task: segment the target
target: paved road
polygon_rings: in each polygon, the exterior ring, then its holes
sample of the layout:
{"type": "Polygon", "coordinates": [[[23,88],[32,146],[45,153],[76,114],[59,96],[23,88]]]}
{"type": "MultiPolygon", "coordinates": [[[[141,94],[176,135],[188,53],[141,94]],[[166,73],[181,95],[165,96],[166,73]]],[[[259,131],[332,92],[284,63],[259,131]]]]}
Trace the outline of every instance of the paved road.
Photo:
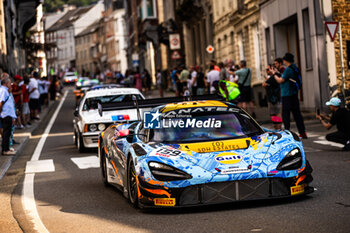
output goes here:
{"type": "MultiPolygon", "coordinates": [[[[72,124],[74,105],[74,96],[70,91],[61,109],[41,152],[39,160],[53,161],[54,171],[34,174],[34,194],[37,211],[42,222],[49,232],[218,232],[349,232],[350,226],[350,153],[340,151],[338,145],[323,145],[325,132],[315,121],[306,122],[310,138],[304,141],[307,156],[314,169],[314,180],[313,185],[318,190],[311,195],[303,198],[267,201],[248,202],[197,208],[174,210],[162,210],[142,212],[131,207],[118,190],[111,188],[105,188],[101,181],[100,170],[92,167],[84,169],[77,167],[82,164],[73,159],[96,156],[96,150],[80,154],[73,144],[72,139],[72,124]]],[[[25,149],[22,158],[17,160],[9,172],[17,171],[18,183],[12,198],[12,207],[14,216],[24,232],[33,232],[33,222],[23,210],[21,199],[23,180],[20,170],[33,153],[39,139],[33,138],[25,149]]],[[[38,136],[44,132],[44,126],[35,132],[38,136]]]]}

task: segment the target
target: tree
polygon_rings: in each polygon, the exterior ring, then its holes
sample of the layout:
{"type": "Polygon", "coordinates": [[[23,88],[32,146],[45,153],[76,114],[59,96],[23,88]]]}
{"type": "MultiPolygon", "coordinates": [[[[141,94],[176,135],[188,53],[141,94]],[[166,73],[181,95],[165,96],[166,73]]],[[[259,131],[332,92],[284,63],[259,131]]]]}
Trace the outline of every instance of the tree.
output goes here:
{"type": "Polygon", "coordinates": [[[54,12],[63,7],[64,4],[73,5],[78,6],[76,7],[84,6],[88,5],[94,2],[96,2],[96,0],[45,0],[44,3],[44,11],[47,12],[54,12]]]}

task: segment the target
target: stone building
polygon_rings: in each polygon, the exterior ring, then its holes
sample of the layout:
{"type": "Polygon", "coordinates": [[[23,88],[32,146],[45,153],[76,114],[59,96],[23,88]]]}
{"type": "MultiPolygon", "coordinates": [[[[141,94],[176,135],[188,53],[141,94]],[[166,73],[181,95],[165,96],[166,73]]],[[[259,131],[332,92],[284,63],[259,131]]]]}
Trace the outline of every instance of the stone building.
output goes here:
{"type": "Polygon", "coordinates": [[[257,0],[240,0],[236,1],[228,0],[222,1],[213,1],[213,13],[214,35],[214,46],[216,50],[216,60],[224,62],[227,59],[232,59],[237,64],[242,60],[247,60],[247,66],[252,69],[252,86],[254,86],[255,99],[259,100],[263,98],[263,91],[260,84],[262,83],[263,79],[261,57],[261,49],[260,30],[261,32],[259,1],[257,0]]]}
{"type": "Polygon", "coordinates": [[[105,40],[107,65],[109,70],[115,72],[120,70],[124,74],[127,68],[126,45],[126,32],[124,14],[125,16],[124,2],[121,0],[107,0],[103,2],[105,11],[104,15],[105,21],[105,28],[106,36],[105,40]]]}
{"type": "Polygon", "coordinates": [[[263,46],[261,59],[264,66],[273,62],[276,57],[282,57],[287,51],[295,55],[295,62],[301,71],[303,82],[303,87],[300,93],[301,106],[305,109],[313,110],[316,108],[324,108],[324,103],[329,99],[330,87],[334,81],[335,76],[334,53],[333,43],[331,43],[327,34],[324,22],[331,18],[331,0],[309,0],[291,1],[269,0],[260,0],[261,28],[261,38],[263,46]]]}
{"type": "Polygon", "coordinates": [[[97,32],[99,24],[99,20],[97,20],[90,25],[85,29],[77,35],[75,37],[75,41],[76,63],[76,69],[81,76],[88,77],[86,76],[91,76],[91,77],[95,74],[96,70],[96,68],[93,62],[93,48],[95,45],[98,38],[98,36],[97,32]]]}
{"type": "Polygon", "coordinates": [[[332,3],[333,16],[332,21],[336,21],[341,23],[342,37],[343,52],[343,56],[344,62],[343,61],[344,71],[344,85],[342,80],[340,50],[339,36],[337,34],[334,41],[335,50],[336,68],[336,75],[337,81],[336,83],[339,90],[344,86],[346,90],[350,90],[350,5],[349,1],[345,0],[333,0],[332,3]]]}
{"type": "Polygon", "coordinates": [[[6,35],[5,30],[6,26],[5,24],[5,20],[3,0],[0,0],[0,73],[2,73],[5,68],[6,58],[7,53],[6,42],[6,35]]]}
{"type": "Polygon", "coordinates": [[[193,1],[176,1],[176,16],[177,22],[182,23],[182,35],[184,47],[184,56],[187,66],[198,65],[204,70],[208,69],[207,65],[210,60],[214,58],[214,54],[209,54],[206,50],[207,46],[215,44],[214,39],[213,22],[215,5],[220,3],[224,1],[202,0],[204,1],[195,0],[193,1]]]}

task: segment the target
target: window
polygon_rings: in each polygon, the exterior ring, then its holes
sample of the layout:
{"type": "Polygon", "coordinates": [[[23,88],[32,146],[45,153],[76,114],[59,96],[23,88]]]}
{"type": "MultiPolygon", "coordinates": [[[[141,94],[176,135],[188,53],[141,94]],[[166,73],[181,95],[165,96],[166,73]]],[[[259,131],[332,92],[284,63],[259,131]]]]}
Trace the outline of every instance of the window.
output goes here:
{"type": "Polygon", "coordinates": [[[307,8],[302,11],[303,22],[304,36],[304,42],[306,65],[306,69],[312,69],[312,59],[311,44],[310,25],[309,19],[309,15],[308,8],[307,8]]]}
{"type": "Polygon", "coordinates": [[[116,55],[119,55],[120,48],[119,47],[119,40],[117,40],[116,43],[116,55]]]}
{"type": "Polygon", "coordinates": [[[240,32],[238,35],[238,44],[239,54],[240,60],[245,60],[244,50],[243,41],[243,32],[240,32]]]}
{"type": "Polygon", "coordinates": [[[271,50],[271,45],[270,30],[271,29],[267,28],[265,30],[266,49],[267,63],[270,64],[272,63],[271,50]]]}
{"type": "Polygon", "coordinates": [[[140,15],[142,19],[151,18],[156,18],[156,15],[155,0],[143,0],[140,10],[140,15]]]}
{"type": "Polygon", "coordinates": [[[255,65],[256,77],[257,79],[261,79],[261,62],[260,57],[261,59],[260,49],[260,45],[259,40],[260,42],[259,27],[257,23],[253,28],[253,39],[254,49],[255,65]]]}

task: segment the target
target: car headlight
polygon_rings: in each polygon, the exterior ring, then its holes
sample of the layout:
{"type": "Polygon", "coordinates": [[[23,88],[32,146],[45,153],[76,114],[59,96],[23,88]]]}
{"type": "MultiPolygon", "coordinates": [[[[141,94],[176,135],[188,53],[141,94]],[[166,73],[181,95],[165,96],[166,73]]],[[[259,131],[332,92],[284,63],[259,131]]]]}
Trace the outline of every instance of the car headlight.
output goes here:
{"type": "Polygon", "coordinates": [[[299,148],[295,148],[288,153],[279,164],[277,167],[277,170],[294,170],[300,168],[302,165],[302,156],[301,152],[299,148]]]}
{"type": "Polygon", "coordinates": [[[99,131],[103,131],[106,127],[104,123],[103,125],[102,123],[98,125],[98,129],[99,131]]]}
{"type": "Polygon", "coordinates": [[[97,130],[97,126],[95,124],[91,124],[89,127],[89,129],[91,132],[95,132],[97,130]]]}
{"type": "Polygon", "coordinates": [[[148,164],[152,174],[157,180],[162,181],[170,181],[181,180],[190,179],[193,177],[192,176],[178,169],[171,166],[167,165],[157,162],[149,162],[149,164],[148,164]]]}

